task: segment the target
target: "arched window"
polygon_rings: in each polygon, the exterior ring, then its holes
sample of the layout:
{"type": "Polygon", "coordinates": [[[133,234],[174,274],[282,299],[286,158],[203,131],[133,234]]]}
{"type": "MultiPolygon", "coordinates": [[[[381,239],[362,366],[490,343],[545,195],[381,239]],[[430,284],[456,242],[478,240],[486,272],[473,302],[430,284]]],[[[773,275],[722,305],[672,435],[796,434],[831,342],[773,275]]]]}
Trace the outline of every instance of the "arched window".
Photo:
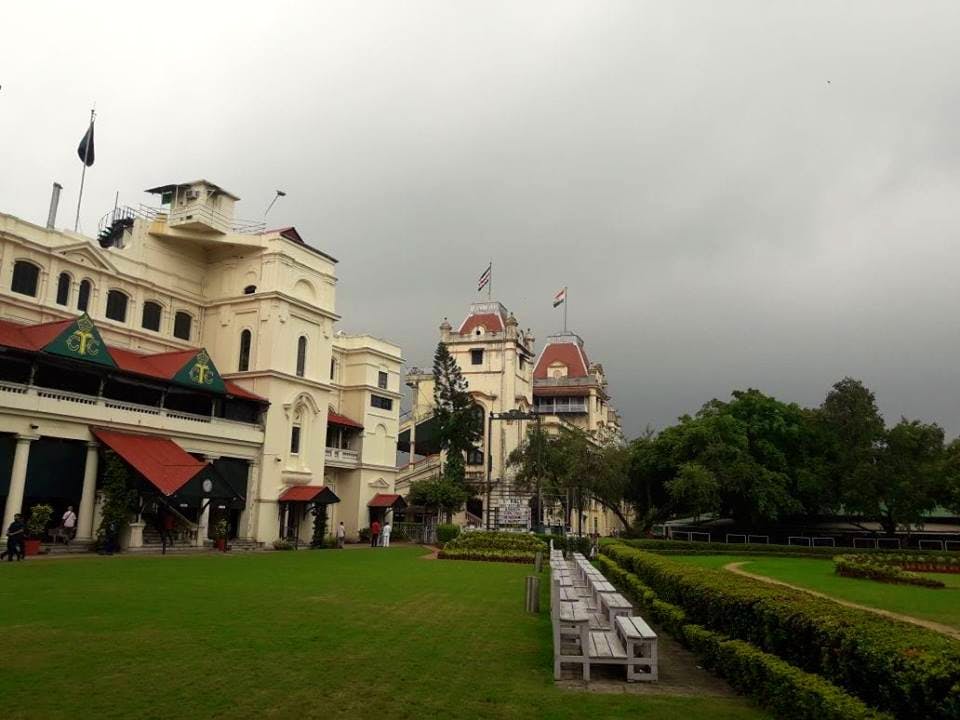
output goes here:
{"type": "Polygon", "coordinates": [[[240,341],[240,346],[238,366],[238,371],[245,371],[249,370],[252,335],[251,330],[245,329],[241,332],[240,341]]]}
{"type": "Polygon", "coordinates": [[[39,267],[32,262],[22,261],[15,261],[11,286],[13,292],[30,296],[36,296],[39,276],[39,267]]]}
{"type": "Polygon", "coordinates": [[[159,303],[152,301],[148,301],[144,303],[142,317],[142,328],[154,331],[160,331],[162,308],[159,303]]]}
{"type": "Polygon", "coordinates": [[[178,311],[175,315],[174,328],[173,335],[178,338],[185,340],[190,340],[192,323],[192,317],[189,313],[182,311],[178,311]]]}
{"type": "Polygon", "coordinates": [[[92,285],[90,281],[86,279],[80,282],[78,293],[77,306],[78,310],[85,312],[88,308],[92,285]]]}
{"type": "Polygon", "coordinates": [[[56,304],[65,306],[68,304],[70,291],[71,277],[68,273],[62,272],[58,278],[56,304]]]}
{"type": "Polygon", "coordinates": [[[307,338],[304,336],[300,336],[298,340],[296,370],[296,375],[299,377],[303,377],[305,373],[306,358],[307,342],[307,338]]]}
{"type": "Polygon", "coordinates": [[[106,318],[120,322],[125,322],[126,318],[128,302],[128,297],[124,292],[117,290],[110,290],[107,295],[106,314],[106,318]]]}

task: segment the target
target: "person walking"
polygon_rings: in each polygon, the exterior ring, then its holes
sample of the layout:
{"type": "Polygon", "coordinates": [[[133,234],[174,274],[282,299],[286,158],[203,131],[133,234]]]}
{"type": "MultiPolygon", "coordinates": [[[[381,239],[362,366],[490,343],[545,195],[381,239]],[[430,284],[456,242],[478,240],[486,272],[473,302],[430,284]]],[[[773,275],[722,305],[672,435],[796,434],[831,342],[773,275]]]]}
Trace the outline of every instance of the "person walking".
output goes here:
{"type": "Polygon", "coordinates": [[[343,549],[345,541],[345,527],[343,521],[340,521],[338,526],[336,530],[336,541],[338,549],[343,549]]]}
{"type": "Polygon", "coordinates": [[[68,506],[62,516],[61,523],[62,530],[64,531],[64,541],[66,545],[69,545],[70,541],[75,537],[77,518],[72,506],[68,506]]]}
{"type": "Polygon", "coordinates": [[[25,528],[21,514],[16,514],[13,520],[7,530],[7,549],[2,553],[0,553],[0,560],[6,558],[8,562],[12,562],[16,555],[18,561],[22,561],[25,557],[24,536],[25,528]]]}
{"type": "Polygon", "coordinates": [[[386,520],[382,529],[381,535],[382,541],[382,546],[387,549],[390,545],[390,537],[392,530],[392,526],[389,520],[386,520]]]}
{"type": "Polygon", "coordinates": [[[376,547],[378,546],[380,531],[381,533],[381,526],[378,520],[375,519],[371,524],[370,528],[371,542],[371,547],[376,547]]]}
{"type": "Polygon", "coordinates": [[[161,519],[160,530],[162,546],[162,555],[166,553],[167,546],[173,547],[173,532],[176,522],[174,515],[170,511],[165,509],[161,519]]]}

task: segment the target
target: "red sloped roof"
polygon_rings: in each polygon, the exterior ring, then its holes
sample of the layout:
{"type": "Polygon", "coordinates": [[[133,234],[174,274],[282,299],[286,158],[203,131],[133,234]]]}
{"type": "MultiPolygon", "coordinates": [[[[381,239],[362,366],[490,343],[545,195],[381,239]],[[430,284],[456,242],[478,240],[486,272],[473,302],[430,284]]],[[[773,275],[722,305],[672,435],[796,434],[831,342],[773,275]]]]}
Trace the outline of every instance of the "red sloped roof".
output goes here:
{"type": "Polygon", "coordinates": [[[328,412],[328,424],[332,424],[361,429],[363,429],[363,425],[345,416],[339,414],[330,409],[328,412]]]}
{"type": "Polygon", "coordinates": [[[147,355],[122,348],[109,347],[108,350],[120,369],[139,374],[170,381],[184,365],[197,354],[198,350],[185,350],[147,355]]]}
{"type": "Polygon", "coordinates": [[[280,502],[318,502],[322,504],[327,504],[336,503],[340,501],[333,491],[328,487],[321,485],[317,486],[313,485],[295,486],[287,488],[281,495],[278,500],[280,502]]]}
{"type": "Polygon", "coordinates": [[[35,325],[25,325],[9,321],[0,321],[0,345],[8,347],[33,351],[38,351],[50,343],[71,324],[76,321],[73,318],[35,325]]]}
{"type": "Polygon", "coordinates": [[[503,319],[499,314],[491,313],[482,313],[468,316],[461,325],[458,331],[460,335],[470,335],[478,326],[484,326],[488,332],[500,332],[504,331],[504,324],[503,319]]]}
{"type": "Polygon", "coordinates": [[[254,393],[229,380],[224,380],[225,389],[228,394],[238,397],[257,401],[263,403],[269,404],[269,401],[265,398],[254,393]]]}
{"type": "Polygon", "coordinates": [[[207,463],[196,459],[171,440],[164,437],[122,433],[100,428],[90,428],[93,435],[115,452],[166,496],[170,496],[184,485],[206,467],[207,463]]]}
{"type": "Polygon", "coordinates": [[[406,503],[401,495],[395,494],[377,493],[368,503],[368,508],[391,508],[398,504],[398,503],[405,507],[406,503]]]}
{"type": "Polygon", "coordinates": [[[567,377],[586,377],[588,373],[588,363],[585,355],[578,344],[571,342],[551,343],[545,346],[535,367],[534,378],[544,379],[549,377],[549,366],[559,361],[567,367],[567,377]]]}

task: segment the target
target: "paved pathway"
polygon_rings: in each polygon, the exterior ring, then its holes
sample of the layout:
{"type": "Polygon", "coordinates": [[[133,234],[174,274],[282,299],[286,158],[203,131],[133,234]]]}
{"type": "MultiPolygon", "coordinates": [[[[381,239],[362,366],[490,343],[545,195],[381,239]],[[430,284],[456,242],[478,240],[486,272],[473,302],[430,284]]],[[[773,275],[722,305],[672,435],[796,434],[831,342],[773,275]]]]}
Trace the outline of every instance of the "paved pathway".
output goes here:
{"type": "Polygon", "coordinates": [[[907,615],[872,607],[845,600],[807,588],[746,571],[741,567],[751,561],[742,561],[726,564],[723,569],[745,577],[768,583],[785,587],[821,598],[826,599],[844,606],[877,614],[888,618],[920,626],[948,636],[956,640],[960,640],[960,630],[951,626],[907,615]]]}

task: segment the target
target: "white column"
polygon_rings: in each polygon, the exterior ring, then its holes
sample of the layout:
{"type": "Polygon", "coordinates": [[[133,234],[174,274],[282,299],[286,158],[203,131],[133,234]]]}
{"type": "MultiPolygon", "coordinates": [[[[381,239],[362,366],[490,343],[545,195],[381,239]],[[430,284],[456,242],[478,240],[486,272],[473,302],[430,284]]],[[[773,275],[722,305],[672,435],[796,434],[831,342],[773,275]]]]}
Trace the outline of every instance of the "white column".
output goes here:
{"type": "Polygon", "coordinates": [[[204,505],[199,520],[195,545],[199,547],[203,546],[207,538],[209,522],[210,503],[211,505],[210,499],[203,499],[204,505]]]}
{"type": "Polygon", "coordinates": [[[243,538],[257,540],[256,533],[257,500],[259,496],[259,457],[250,460],[248,464],[248,478],[246,488],[245,506],[240,515],[238,533],[243,538]]]}
{"type": "Polygon", "coordinates": [[[87,451],[85,463],[82,494],[77,514],[77,541],[91,541],[93,537],[95,501],[96,491],[96,483],[98,468],[98,443],[90,440],[87,444],[87,451]]]}
{"type": "Polygon", "coordinates": [[[5,538],[6,530],[13,521],[15,515],[22,512],[22,507],[25,489],[26,477],[30,447],[30,443],[38,438],[37,436],[17,435],[14,457],[12,465],[9,489],[4,513],[3,526],[0,530],[5,538]]]}

